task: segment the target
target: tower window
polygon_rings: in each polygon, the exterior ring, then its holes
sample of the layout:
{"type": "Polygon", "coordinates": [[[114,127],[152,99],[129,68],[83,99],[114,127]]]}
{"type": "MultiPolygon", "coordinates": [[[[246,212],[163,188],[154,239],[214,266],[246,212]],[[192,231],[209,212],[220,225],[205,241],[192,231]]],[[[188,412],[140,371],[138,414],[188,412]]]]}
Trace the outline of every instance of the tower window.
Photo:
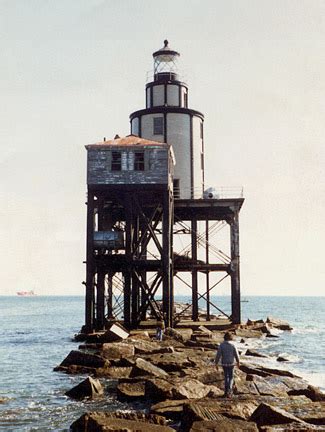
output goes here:
{"type": "Polygon", "coordinates": [[[153,120],[153,134],[156,135],[163,135],[164,133],[164,118],[162,117],[154,117],[153,120]]]}
{"type": "Polygon", "coordinates": [[[135,152],[134,163],[134,170],[139,171],[144,171],[145,166],[144,157],[144,152],[135,152]]]}
{"type": "Polygon", "coordinates": [[[188,106],[188,95],[186,91],[184,94],[184,107],[187,108],[188,106]]]}
{"type": "Polygon", "coordinates": [[[112,152],[111,169],[113,171],[121,171],[121,152],[114,151],[112,152]]]}

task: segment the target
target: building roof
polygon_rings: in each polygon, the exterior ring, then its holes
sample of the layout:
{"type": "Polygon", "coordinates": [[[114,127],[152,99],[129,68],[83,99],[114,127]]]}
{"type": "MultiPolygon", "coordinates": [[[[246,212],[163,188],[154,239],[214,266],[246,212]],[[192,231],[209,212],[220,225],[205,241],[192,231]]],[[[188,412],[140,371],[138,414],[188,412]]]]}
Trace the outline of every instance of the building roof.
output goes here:
{"type": "Polygon", "coordinates": [[[113,146],[156,146],[169,147],[169,144],[151,140],[143,139],[136,135],[131,134],[124,137],[119,137],[117,134],[114,139],[108,140],[104,139],[103,141],[92,144],[86,145],[85,148],[98,148],[102,147],[103,148],[113,146]]]}

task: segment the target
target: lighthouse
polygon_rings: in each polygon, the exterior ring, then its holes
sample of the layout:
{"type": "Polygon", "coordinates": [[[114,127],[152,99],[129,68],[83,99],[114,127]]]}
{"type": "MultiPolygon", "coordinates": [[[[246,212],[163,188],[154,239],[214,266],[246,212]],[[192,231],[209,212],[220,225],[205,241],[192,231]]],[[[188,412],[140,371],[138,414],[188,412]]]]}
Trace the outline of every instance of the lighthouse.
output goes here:
{"type": "Polygon", "coordinates": [[[180,78],[178,63],[180,53],[171,48],[166,39],[162,48],[153,53],[154,66],[152,78],[146,85],[146,108],[130,114],[131,133],[143,138],[160,142],[164,142],[172,145],[176,161],[174,176],[174,198],[188,199],[201,198],[204,190],[204,114],[189,107],[189,100],[188,85],[180,78]]]}
{"type": "Polygon", "coordinates": [[[153,75],[146,85],[146,108],[134,112],[130,115],[131,134],[125,137],[116,135],[113,139],[87,144],[87,224],[85,320],[84,332],[104,331],[115,322],[122,322],[128,329],[137,329],[153,320],[164,319],[167,327],[188,324],[190,318],[193,326],[201,325],[199,302],[205,302],[206,307],[205,322],[214,325],[213,309],[219,310],[229,321],[229,325],[241,323],[240,296],[239,214],[244,198],[233,194],[227,196],[212,187],[205,189],[204,180],[204,151],[203,114],[188,107],[188,86],[180,77],[178,65],[180,54],[165,40],[162,48],[153,53],[154,65],[153,75]],[[213,292],[229,275],[231,294],[231,314],[224,313],[212,298],[213,292]],[[190,290],[191,302],[177,309],[174,304],[174,278],[190,290]],[[213,244],[213,237],[224,226],[229,230],[230,247],[227,254],[213,244]]]}

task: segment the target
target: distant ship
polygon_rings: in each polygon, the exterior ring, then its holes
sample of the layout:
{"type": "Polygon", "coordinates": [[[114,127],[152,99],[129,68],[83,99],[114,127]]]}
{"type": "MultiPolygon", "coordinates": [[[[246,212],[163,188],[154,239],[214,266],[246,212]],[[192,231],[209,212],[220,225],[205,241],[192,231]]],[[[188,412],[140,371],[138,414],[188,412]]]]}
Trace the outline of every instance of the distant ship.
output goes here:
{"type": "Polygon", "coordinates": [[[36,296],[37,294],[32,290],[30,291],[21,291],[17,292],[17,295],[20,296],[36,296]]]}

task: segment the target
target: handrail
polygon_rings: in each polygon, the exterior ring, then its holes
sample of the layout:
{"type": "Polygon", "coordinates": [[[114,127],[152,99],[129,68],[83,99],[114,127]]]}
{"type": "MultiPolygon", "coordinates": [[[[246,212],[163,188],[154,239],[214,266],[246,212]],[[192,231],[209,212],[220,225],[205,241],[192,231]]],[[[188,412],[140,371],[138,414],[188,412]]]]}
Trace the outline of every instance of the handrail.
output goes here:
{"type": "Polygon", "coordinates": [[[204,197],[204,193],[201,188],[197,187],[197,188],[173,187],[174,194],[175,199],[230,199],[243,198],[244,194],[243,186],[238,187],[226,186],[216,186],[212,188],[213,190],[210,197],[204,197]]]}

